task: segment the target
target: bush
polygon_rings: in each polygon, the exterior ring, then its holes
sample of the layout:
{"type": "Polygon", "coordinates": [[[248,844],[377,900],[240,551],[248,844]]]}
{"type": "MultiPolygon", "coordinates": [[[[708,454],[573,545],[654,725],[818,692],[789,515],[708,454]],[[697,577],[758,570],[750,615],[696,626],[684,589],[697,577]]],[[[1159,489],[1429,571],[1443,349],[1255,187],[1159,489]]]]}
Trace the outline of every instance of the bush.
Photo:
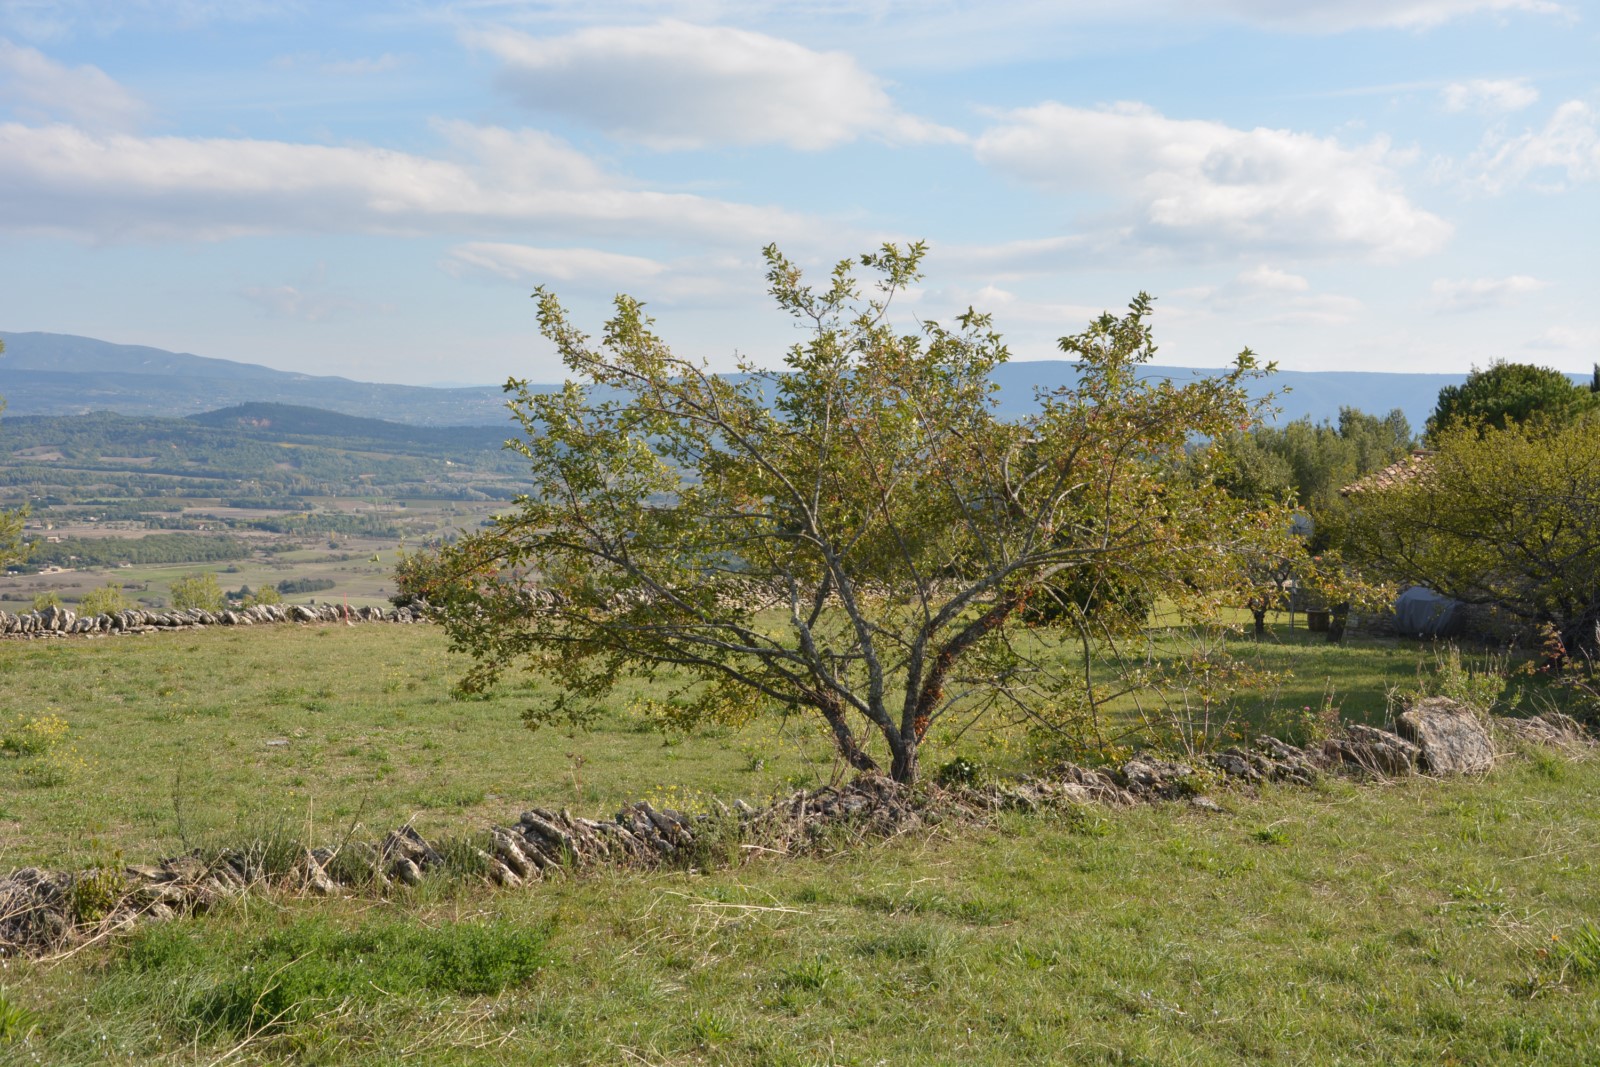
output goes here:
{"type": "Polygon", "coordinates": [[[58,593],[52,590],[36,594],[32,599],[32,611],[41,612],[49,608],[62,606],[62,601],[58,593]]]}
{"type": "Polygon", "coordinates": [[[278,604],[282,602],[282,597],[278,589],[270,584],[265,584],[243,598],[243,606],[248,607],[263,604],[278,604]]]}
{"type": "Polygon", "coordinates": [[[130,609],[132,605],[117,582],[112,581],[83,595],[80,602],[80,613],[89,616],[105,615],[130,609]]]}
{"type": "Polygon", "coordinates": [[[224,596],[214,573],[206,572],[191,574],[173,583],[171,590],[171,603],[176,610],[184,610],[195,608],[212,612],[222,611],[224,596]]]}

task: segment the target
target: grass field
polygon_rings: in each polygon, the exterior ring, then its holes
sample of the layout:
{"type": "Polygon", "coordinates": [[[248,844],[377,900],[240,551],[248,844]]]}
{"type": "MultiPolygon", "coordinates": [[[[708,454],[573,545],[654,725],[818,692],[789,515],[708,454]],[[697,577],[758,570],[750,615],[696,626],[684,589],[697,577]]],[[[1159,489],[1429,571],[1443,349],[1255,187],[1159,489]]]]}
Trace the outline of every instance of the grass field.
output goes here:
{"type": "MultiPolygon", "coordinates": [[[[853,1064],[947,1063],[1222,1064],[1272,1063],[1593,1064],[1600,1027],[1600,763],[1535,753],[1508,761],[1486,780],[1216,792],[1222,815],[1177,806],[1003,817],[989,829],[942,828],[800,858],[753,855],[742,865],[704,872],[601,872],[511,893],[447,879],[334,901],[262,897],[100,944],[55,962],[4,961],[0,971],[0,1063],[853,1064]]],[[[823,740],[804,723],[665,739],[621,700],[590,733],[527,732],[517,714],[533,690],[513,682],[487,700],[455,701],[448,691],[460,668],[433,627],[337,627],[174,633],[101,641],[0,643],[0,716],[58,714],[75,755],[54,785],[25,779],[21,760],[0,757],[0,866],[143,859],[273,829],[324,842],[413,819],[428,833],[480,828],[536,802],[602,815],[635,798],[758,797],[828,778],[834,768],[823,740]]],[[[1264,664],[1295,676],[1239,710],[1250,723],[1332,695],[1348,717],[1382,719],[1387,691],[1435,663],[1433,650],[1398,642],[1307,643],[1303,630],[1260,646],[1264,664]]],[[[935,746],[930,765],[961,752],[996,770],[1026,769],[1028,752],[1003,729],[935,746]]]]}
{"type": "MultiPolygon", "coordinates": [[[[19,760],[0,757],[0,864],[62,864],[101,851],[144,859],[243,834],[291,828],[303,838],[342,837],[352,830],[378,835],[411,819],[425,834],[478,828],[537,803],[569,806],[578,814],[603,817],[641,796],[690,803],[703,794],[758,800],[780,790],[823,784],[839,771],[827,740],[810,718],[759,721],[741,731],[713,727],[690,739],[664,735],[629,704],[672,688],[666,674],[622,692],[591,731],[527,731],[519,714],[541,690],[537,680],[513,677],[485,699],[457,700],[451,687],[465,667],[433,626],[333,626],[176,631],[87,641],[0,642],[0,728],[30,718],[55,717],[67,727],[48,783],[19,760]]],[[[1390,686],[1412,682],[1435,662],[1432,649],[1390,640],[1331,647],[1300,629],[1261,644],[1239,641],[1234,648],[1282,677],[1272,689],[1239,702],[1237,731],[1247,737],[1264,729],[1283,735],[1303,709],[1317,709],[1330,695],[1348,720],[1382,722],[1390,686]]],[[[958,755],[998,773],[1026,771],[1034,754],[1022,730],[1000,728],[933,733],[923,763],[931,769],[958,755]]]]}

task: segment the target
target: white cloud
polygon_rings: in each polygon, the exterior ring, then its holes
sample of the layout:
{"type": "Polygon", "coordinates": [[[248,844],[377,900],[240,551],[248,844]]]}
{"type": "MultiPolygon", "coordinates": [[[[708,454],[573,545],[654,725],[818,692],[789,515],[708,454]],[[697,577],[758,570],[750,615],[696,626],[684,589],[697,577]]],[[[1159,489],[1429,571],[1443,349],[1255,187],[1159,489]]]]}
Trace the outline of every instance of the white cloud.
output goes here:
{"type": "Polygon", "coordinates": [[[1438,250],[1450,236],[1451,225],[1409,201],[1393,169],[1394,155],[1384,139],[1350,149],[1333,139],[1282,130],[1241,130],[1211,121],[1170,119],[1141,104],[1125,104],[1090,110],[1051,102],[1007,113],[976,141],[975,151],[981,162],[1052,192],[1102,194],[1120,202],[1130,237],[1137,242],[1164,245],[1219,245],[1234,249],[1288,249],[1303,252],[1364,252],[1379,258],[1409,258],[1438,250]]]}
{"type": "Polygon", "coordinates": [[[1519,135],[1511,136],[1500,130],[1491,131],[1468,163],[1472,183],[1491,193],[1499,193],[1527,182],[1548,190],[1558,190],[1570,185],[1600,179],[1600,118],[1589,104],[1578,99],[1560,104],[1541,130],[1528,129],[1519,135]]]}
{"type": "Polygon", "coordinates": [[[736,293],[749,301],[759,295],[760,265],[732,255],[698,256],[666,262],[646,257],[581,247],[556,248],[497,242],[471,242],[453,247],[441,265],[446,272],[459,277],[484,275],[530,285],[559,283],[563,292],[575,291],[608,297],[624,291],[653,302],[706,301],[736,293]]]}
{"type": "Polygon", "coordinates": [[[55,61],[35,49],[0,38],[0,100],[28,118],[65,119],[96,130],[132,129],[145,117],[147,109],[144,103],[98,68],[90,65],[70,67],[55,61]]]}
{"type": "Polygon", "coordinates": [[[455,269],[468,268],[480,270],[518,281],[528,279],[538,283],[546,281],[601,280],[624,287],[655,279],[667,269],[664,264],[649,258],[586,248],[552,248],[493,242],[473,242],[451,248],[449,264],[455,269]]]}
{"type": "Polygon", "coordinates": [[[1506,305],[1518,296],[1545,288],[1549,283],[1527,275],[1514,275],[1497,279],[1484,278],[1474,279],[1437,279],[1430,287],[1438,308],[1445,311],[1465,311],[1506,305]]]}
{"type": "Polygon", "coordinates": [[[1249,291],[1270,292],[1304,292],[1310,290],[1310,283],[1304,276],[1296,275],[1264,264],[1240,273],[1236,280],[1239,286],[1249,291]]]}
{"type": "Polygon", "coordinates": [[[1360,300],[1342,294],[1313,292],[1309,279],[1273,266],[1263,264],[1243,271],[1219,286],[1201,286],[1175,295],[1195,300],[1211,315],[1267,324],[1302,325],[1334,325],[1353,321],[1364,307],[1360,300]]]}
{"type": "Polygon", "coordinates": [[[1499,114],[1521,110],[1535,103],[1539,97],[1538,91],[1523,78],[1492,80],[1479,79],[1449,84],[1440,91],[1445,111],[1456,112],[1473,110],[1488,114],[1499,114]]]}
{"type": "Polygon", "coordinates": [[[1313,0],[1204,0],[1197,7],[1212,12],[1229,15],[1260,25],[1314,32],[1337,32],[1365,28],[1427,29],[1465,17],[1488,14],[1501,15],[1515,12],[1557,15],[1569,13],[1567,6],[1547,0],[1313,0]]]}
{"type": "Polygon", "coordinates": [[[818,52],[786,40],[747,30],[666,21],[647,26],[594,26],[563,37],[541,38],[506,30],[470,33],[467,40],[494,53],[504,64],[498,83],[522,104],[540,111],[570,115],[618,137],[662,149],[691,149],[710,145],[777,143],[804,150],[824,149],[868,135],[895,142],[960,139],[959,134],[899,112],[880,82],[843,51],[818,52]]]}
{"type": "Polygon", "coordinates": [[[1600,359],[1600,328],[1576,328],[1558,325],[1548,327],[1523,346],[1528,349],[1542,351],[1587,353],[1600,359]]]}
{"type": "Polygon", "coordinates": [[[453,150],[450,158],[435,158],[367,146],[330,146],[247,139],[97,135],[62,125],[38,127],[0,122],[0,229],[97,241],[152,239],[213,239],[286,232],[419,234],[523,231],[685,237],[750,246],[810,232],[814,228],[785,210],[631,187],[549,133],[451,123],[437,125],[453,150]]]}

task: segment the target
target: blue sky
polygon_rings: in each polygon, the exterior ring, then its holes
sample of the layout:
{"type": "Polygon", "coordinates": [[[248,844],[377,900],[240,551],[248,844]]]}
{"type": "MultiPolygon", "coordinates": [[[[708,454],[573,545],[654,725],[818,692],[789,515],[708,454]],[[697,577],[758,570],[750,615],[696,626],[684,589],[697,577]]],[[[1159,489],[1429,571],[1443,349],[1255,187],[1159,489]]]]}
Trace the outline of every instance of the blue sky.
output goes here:
{"type": "Polygon", "coordinates": [[[738,354],[775,365],[794,331],[765,298],[760,249],[770,241],[815,270],[888,241],[927,240],[927,280],[899,305],[904,316],[947,318],[971,305],[993,312],[1017,359],[1055,358],[1054,339],[1144,289],[1156,295],[1162,363],[1219,366],[1246,345],[1290,368],[1462,372],[1500,357],[1587,372],[1600,352],[1600,10],[1560,0],[1088,0],[1076,2],[552,2],[270,3],[251,0],[0,0],[0,330],[66,332],[357,379],[418,383],[559,379],[562,370],[534,327],[531,287],[547,283],[596,332],[619,290],[646,300],[675,349],[727,368],[738,354]]]}

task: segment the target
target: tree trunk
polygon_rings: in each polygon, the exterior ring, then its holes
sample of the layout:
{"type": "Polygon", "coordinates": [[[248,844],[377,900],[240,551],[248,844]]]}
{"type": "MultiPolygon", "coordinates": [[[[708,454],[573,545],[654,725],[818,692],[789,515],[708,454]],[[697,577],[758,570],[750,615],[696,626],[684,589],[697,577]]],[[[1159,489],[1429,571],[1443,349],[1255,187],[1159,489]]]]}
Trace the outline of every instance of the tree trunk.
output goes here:
{"type": "Polygon", "coordinates": [[[902,785],[915,785],[918,769],[918,743],[914,740],[909,742],[902,741],[894,746],[894,754],[890,772],[893,780],[902,785]]]}
{"type": "Polygon", "coordinates": [[[1257,608],[1252,606],[1251,610],[1254,618],[1254,632],[1257,639],[1264,637],[1265,629],[1264,624],[1266,608],[1257,608]]]}

